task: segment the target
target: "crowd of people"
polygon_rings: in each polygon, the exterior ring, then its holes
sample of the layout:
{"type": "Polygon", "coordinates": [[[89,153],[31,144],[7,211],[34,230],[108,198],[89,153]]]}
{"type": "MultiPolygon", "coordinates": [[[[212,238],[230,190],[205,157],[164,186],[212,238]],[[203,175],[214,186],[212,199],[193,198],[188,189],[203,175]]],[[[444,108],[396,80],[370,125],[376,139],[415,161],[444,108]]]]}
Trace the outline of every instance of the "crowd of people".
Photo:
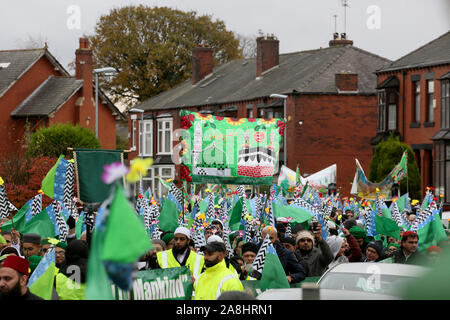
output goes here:
{"type": "MultiPolygon", "coordinates": [[[[368,263],[387,262],[423,265],[431,265],[442,252],[442,248],[433,245],[424,252],[418,252],[419,235],[414,231],[402,231],[399,240],[388,236],[377,240],[368,236],[364,227],[359,220],[354,218],[354,213],[350,209],[344,213],[337,213],[326,222],[329,235],[325,241],[322,236],[322,226],[317,222],[312,222],[307,226],[298,223],[291,228],[286,219],[278,219],[275,226],[267,226],[263,228],[261,242],[245,241],[242,231],[233,232],[229,236],[232,253],[227,249],[223,223],[219,220],[212,221],[204,230],[205,244],[200,249],[196,248],[191,231],[181,225],[173,232],[164,232],[159,239],[152,239],[152,249],[141,257],[137,263],[137,270],[152,270],[185,266],[190,270],[193,286],[193,299],[217,300],[224,292],[244,292],[243,280],[258,280],[262,277],[252,267],[264,239],[268,236],[274,248],[285,273],[286,279],[291,286],[298,284],[310,277],[320,277],[328,270],[341,263],[364,262],[368,263]]],[[[27,282],[43,257],[49,250],[54,250],[56,270],[52,299],[77,299],[81,300],[85,299],[87,269],[89,254],[89,245],[86,240],[86,232],[78,240],[75,236],[74,224],[72,223],[66,243],[52,238],[43,238],[38,234],[21,234],[13,229],[1,232],[0,239],[0,300],[15,298],[26,300],[43,299],[30,292],[27,282]],[[79,277],[73,279],[74,265],[79,271],[79,277]]]]}

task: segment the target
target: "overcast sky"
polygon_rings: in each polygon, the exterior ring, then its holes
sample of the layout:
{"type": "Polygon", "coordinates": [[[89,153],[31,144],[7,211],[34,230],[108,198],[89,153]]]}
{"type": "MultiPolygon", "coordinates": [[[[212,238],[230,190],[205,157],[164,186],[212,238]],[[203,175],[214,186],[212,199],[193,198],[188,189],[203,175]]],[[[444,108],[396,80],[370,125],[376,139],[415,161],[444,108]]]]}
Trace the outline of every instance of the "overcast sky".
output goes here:
{"type": "MultiPolygon", "coordinates": [[[[145,1],[121,0],[13,0],[3,4],[0,14],[0,50],[13,49],[20,49],[28,45],[31,39],[41,43],[47,42],[50,50],[65,68],[74,58],[74,53],[78,45],[78,38],[85,34],[91,35],[100,16],[108,14],[109,9],[130,5],[166,6],[186,11],[194,10],[199,14],[207,14],[226,23],[227,29],[246,36],[256,36],[259,29],[265,34],[274,34],[280,41],[280,53],[285,53],[327,47],[335,28],[335,20],[332,15],[337,15],[337,32],[344,32],[344,10],[341,0],[277,0],[149,0],[145,1]]],[[[450,0],[348,0],[347,19],[347,34],[349,39],[353,40],[355,46],[389,59],[395,60],[450,30],[450,0]]]]}

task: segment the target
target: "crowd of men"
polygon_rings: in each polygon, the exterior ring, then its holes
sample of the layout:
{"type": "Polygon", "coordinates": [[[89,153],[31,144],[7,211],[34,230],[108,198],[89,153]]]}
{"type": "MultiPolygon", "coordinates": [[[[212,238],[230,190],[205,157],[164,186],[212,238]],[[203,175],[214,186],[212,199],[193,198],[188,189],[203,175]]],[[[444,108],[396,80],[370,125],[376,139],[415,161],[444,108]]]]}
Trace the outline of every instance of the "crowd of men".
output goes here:
{"type": "MultiPolygon", "coordinates": [[[[326,223],[330,235],[325,241],[322,237],[322,226],[315,222],[306,227],[300,223],[291,228],[283,218],[276,222],[276,226],[265,227],[262,231],[262,240],[268,235],[282,265],[288,282],[292,285],[300,283],[309,277],[319,277],[336,265],[341,263],[364,262],[371,263],[390,260],[395,263],[426,265],[432,264],[442,252],[442,248],[433,245],[424,252],[418,252],[418,233],[402,230],[400,240],[390,237],[378,240],[368,237],[363,225],[353,217],[354,213],[350,210],[344,213],[338,213],[326,223]]],[[[232,252],[227,251],[222,222],[215,219],[204,231],[206,244],[197,251],[190,230],[181,226],[173,232],[164,232],[160,239],[152,239],[152,249],[141,257],[137,264],[138,270],[151,270],[186,266],[190,271],[194,288],[193,299],[202,299],[211,300],[223,298],[225,292],[238,292],[250,299],[254,297],[244,294],[243,280],[259,280],[262,274],[255,273],[252,266],[262,243],[245,242],[242,232],[232,233],[230,237],[232,252]]],[[[51,249],[55,251],[55,262],[57,269],[52,299],[77,299],[81,300],[85,299],[87,264],[89,253],[89,247],[85,232],[80,239],[76,239],[73,227],[65,243],[56,239],[44,238],[37,234],[21,234],[13,229],[1,232],[0,241],[0,300],[11,299],[33,300],[41,298],[31,293],[27,285],[28,280],[45,254],[51,249]],[[73,266],[77,266],[81,276],[74,280],[70,278],[73,273],[73,266]],[[78,281],[78,286],[68,284],[73,281],[78,281]]]]}

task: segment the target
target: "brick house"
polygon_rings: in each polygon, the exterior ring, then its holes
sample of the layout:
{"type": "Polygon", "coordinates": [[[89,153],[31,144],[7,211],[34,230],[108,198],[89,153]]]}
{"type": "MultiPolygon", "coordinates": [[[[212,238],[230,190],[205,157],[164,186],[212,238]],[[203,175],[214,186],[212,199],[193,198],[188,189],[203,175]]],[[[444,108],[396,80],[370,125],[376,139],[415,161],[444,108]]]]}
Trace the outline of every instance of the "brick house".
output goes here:
{"type": "MultiPolygon", "coordinates": [[[[344,194],[349,194],[355,171],[355,157],[368,169],[372,153],[369,140],[375,135],[376,121],[376,76],[374,72],[392,61],[353,46],[353,41],[335,35],[328,47],[279,55],[279,41],[274,37],[261,37],[257,39],[257,57],[250,59],[238,59],[213,68],[213,53],[210,47],[200,47],[193,50],[192,78],[169,90],[136,105],[137,113],[129,112],[130,147],[133,151],[129,157],[152,157],[156,160],[148,176],[142,179],[142,186],[144,190],[149,186],[159,193],[162,188],[155,176],[159,175],[164,178],[179,178],[179,167],[173,163],[171,156],[174,146],[179,143],[173,135],[173,130],[180,127],[179,109],[184,109],[227,117],[270,118],[284,118],[284,99],[269,97],[273,94],[285,95],[287,125],[286,130],[286,165],[294,170],[298,164],[302,175],[311,174],[337,163],[337,182],[344,194]]],[[[284,147],[280,151],[280,168],[284,161],[284,147]]]]}
{"type": "Polygon", "coordinates": [[[435,187],[436,192],[445,195],[445,202],[450,205],[450,169],[450,140],[450,31],[375,72],[378,78],[377,92],[378,96],[377,103],[378,116],[377,134],[372,140],[372,145],[376,144],[393,132],[404,142],[411,146],[414,151],[421,176],[423,195],[426,187],[435,187]]]}
{"type": "MultiPolygon", "coordinates": [[[[50,52],[46,46],[40,49],[10,50],[0,51],[0,107],[2,111],[0,115],[0,135],[4,138],[0,139],[0,150],[4,154],[17,150],[24,150],[26,146],[26,137],[40,127],[58,123],[79,124],[95,132],[95,88],[93,82],[93,62],[92,51],[89,47],[89,40],[80,37],[80,47],[76,51],[76,68],[75,77],[71,76],[50,52]]],[[[116,149],[116,119],[125,118],[104,93],[99,90],[98,110],[99,120],[99,139],[104,149],[116,149]]]]}

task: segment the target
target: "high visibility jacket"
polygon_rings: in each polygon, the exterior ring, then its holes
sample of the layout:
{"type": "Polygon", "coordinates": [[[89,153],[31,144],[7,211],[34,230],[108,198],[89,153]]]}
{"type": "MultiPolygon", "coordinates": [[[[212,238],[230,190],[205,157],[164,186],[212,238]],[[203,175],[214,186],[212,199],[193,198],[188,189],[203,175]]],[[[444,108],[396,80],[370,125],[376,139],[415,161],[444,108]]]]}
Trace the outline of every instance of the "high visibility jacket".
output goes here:
{"type": "Polygon", "coordinates": [[[55,280],[56,284],[56,291],[61,301],[62,300],[85,300],[86,284],[84,283],[78,283],[70,279],[62,273],[58,273],[55,280]]]}
{"type": "MultiPolygon", "coordinates": [[[[204,257],[201,255],[194,252],[190,250],[189,252],[189,256],[186,262],[185,266],[189,268],[191,274],[195,279],[199,276],[204,265],[204,257]]],[[[163,251],[157,253],[157,259],[158,265],[162,268],[168,268],[181,267],[180,263],[176,259],[173,254],[172,249],[163,251]]]]}
{"type": "Polygon", "coordinates": [[[244,291],[243,285],[237,276],[231,271],[227,268],[224,260],[223,260],[212,267],[206,269],[196,280],[194,284],[194,290],[195,300],[216,300],[223,292],[230,291],[244,291]]]}

